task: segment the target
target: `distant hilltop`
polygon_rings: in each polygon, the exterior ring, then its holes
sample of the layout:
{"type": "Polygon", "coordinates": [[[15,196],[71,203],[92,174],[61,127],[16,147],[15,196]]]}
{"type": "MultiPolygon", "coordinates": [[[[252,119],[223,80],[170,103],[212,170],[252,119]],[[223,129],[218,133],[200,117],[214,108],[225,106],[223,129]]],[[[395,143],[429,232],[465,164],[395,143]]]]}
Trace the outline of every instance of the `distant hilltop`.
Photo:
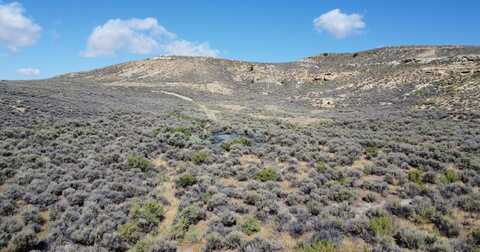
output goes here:
{"type": "Polygon", "coordinates": [[[174,88],[181,88],[218,95],[245,95],[261,88],[263,94],[280,94],[278,90],[283,89],[281,99],[297,102],[306,102],[315,107],[329,107],[348,106],[350,100],[355,98],[355,103],[377,103],[382,100],[382,105],[404,100],[421,93],[431,95],[438,99],[430,101],[440,106],[449,106],[456,104],[463,108],[479,107],[480,47],[472,46],[402,46],[400,47],[388,47],[352,53],[324,53],[297,61],[286,63],[259,63],[203,57],[167,56],[155,57],[139,61],[134,61],[85,72],[67,74],[57,77],[69,81],[87,81],[103,85],[118,86],[166,86],[174,88]],[[297,94],[302,88],[304,95],[297,94]],[[309,90],[313,88],[320,91],[309,90]]]}

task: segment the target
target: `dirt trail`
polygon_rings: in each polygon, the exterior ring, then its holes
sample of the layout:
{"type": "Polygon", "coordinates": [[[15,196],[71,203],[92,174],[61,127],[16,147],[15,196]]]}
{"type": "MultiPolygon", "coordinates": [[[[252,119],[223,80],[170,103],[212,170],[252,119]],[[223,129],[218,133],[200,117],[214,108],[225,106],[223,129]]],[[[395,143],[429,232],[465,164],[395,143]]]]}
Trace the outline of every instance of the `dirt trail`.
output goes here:
{"type": "Polygon", "coordinates": [[[213,121],[217,121],[217,119],[214,111],[209,109],[208,107],[201,103],[197,102],[191,98],[177,93],[160,90],[159,92],[163,93],[164,94],[174,96],[180,99],[190,102],[194,103],[196,105],[206,114],[207,118],[208,118],[213,121]]]}
{"type": "MultiPolygon", "coordinates": [[[[165,210],[164,219],[158,227],[158,232],[154,237],[168,237],[175,220],[175,218],[178,214],[180,201],[175,195],[175,185],[174,181],[175,173],[174,169],[172,169],[165,160],[160,157],[152,160],[152,163],[159,169],[163,170],[170,179],[159,184],[156,189],[158,193],[168,200],[170,204],[165,206],[165,210]]],[[[204,240],[200,242],[190,243],[186,243],[182,242],[178,244],[179,248],[179,251],[190,252],[201,252],[204,244],[204,240]]],[[[206,230],[206,226],[205,222],[199,222],[194,226],[202,230],[206,230]]]]}
{"type": "MultiPolygon", "coordinates": [[[[179,201],[175,195],[175,186],[173,180],[169,179],[170,180],[162,182],[158,185],[157,190],[160,194],[168,200],[170,204],[165,207],[165,212],[164,219],[160,225],[158,231],[159,229],[159,235],[163,236],[168,235],[169,230],[173,223],[178,211],[179,201]]],[[[159,157],[151,161],[158,169],[164,169],[165,175],[172,179],[175,176],[174,171],[169,167],[167,162],[160,157],[159,157]]]]}
{"type": "Polygon", "coordinates": [[[174,182],[165,182],[159,189],[162,191],[163,195],[170,203],[170,205],[166,207],[166,210],[163,222],[160,224],[159,229],[160,234],[164,235],[168,234],[169,229],[173,224],[175,218],[178,211],[179,201],[175,196],[174,182]]]}
{"type": "Polygon", "coordinates": [[[186,96],[181,95],[173,92],[161,91],[160,91],[161,93],[174,96],[179,98],[183,100],[189,101],[190,102],[194,102],[194,100],[193,99],[186,96]]]}

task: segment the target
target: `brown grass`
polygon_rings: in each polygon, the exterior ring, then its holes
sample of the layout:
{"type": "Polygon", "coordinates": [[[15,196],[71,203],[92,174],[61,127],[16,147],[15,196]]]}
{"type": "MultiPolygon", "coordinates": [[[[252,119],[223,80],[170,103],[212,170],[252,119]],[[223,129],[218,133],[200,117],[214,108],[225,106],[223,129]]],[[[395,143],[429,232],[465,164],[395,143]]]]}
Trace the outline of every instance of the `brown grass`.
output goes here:
{"type": "Polygon", "coordinates": [[[356,169],[363,170],[363,168],[367,165],[372,163],[373,162],[369,160],[364,156],[363,156],[358,160],[354,161],[354,162],[351,167],[352,169],[356,169]]]}
{"type": "Polygon", "coordinates": [[[243,181],[239,181],[231,177],[226,177],[228,178],[220,178],[219,181],[222,185],[229,187],[233,187],[235,188],[242,187],[246,186],[247,182],[243,181]]]}
{"type": "Polygon", "coordinates": [[[240,160],[241,165],[254,164],[261,164],[261,160],[255,155],[243,155],[242,157],[241,155],[239,162],[240,160]]]}
{"type": "Polygon", "coordinates": [[[360,180],[365,181],[371,181],[369,182],[376,181],[384,181],[384,176],[374,175],[366,175],[360,178],[362,179],[360,180]]]}
{"type": "Polygon", "coordinates": [[[48,234],[49,228],[49,223],[48,225],[49,217],[49,211],[47,210],[39,213],[41,217],[44,222],[42,226],[42,231],[37,235],[40,240],[42,240],[46,238],[48,234]]]}
{"type": "Polygon", "coordinates": [[[296,188],[291,186],[289,181],[285,180],[283,182],[282,180],[279,184],[283,191],[287,192],[288,193],[296,192],[297,190],[296,188]]]}
{"type": "Polygon", "coordinates": [[[336,250],[340,252],[359,252],[370,251],[367,243],[361,239],[347,238],[342,241],[342,242],[338,247],[336,250]]]}
{"type": "Polygon", "coordinates": [[[420,230],[431,234],[435,233],[438,234],[438,231],[433,223],[429,223],[424,224],[414,223],[408,220],[402,218],[394,217],[394,224],[396,227],[412,229],[420,230]]]}
{"type": "Polygon", "coordinates": [[[472,213],[467,212],[457,208],[452,209],[451,218],[452,216],[454,223],[459,223],[462,227],[460,230],[460,237],[465,238],[468,236],[471,231],[475,229],[480,228],[480,214],[472,213]]]}
{"type": "Polygon", "coordinates": [[[161,158],[161,157],[157,157],[159,158],[156,158],[151,161],[154,166],[158,169],[160,170],[165,169],[169,168],[168,167],[168,162],[161,158]]]}
{"type": "Polygon", "coordinates": [[[300,237],[296,238],[292,237],[289,233],[279,232],[275,229],[275,224],[271,223],[263,223],[260,232],[250,236],[244,235],[244,240],[252,240],[257,237],[266,240],[271,240],[279,242],[283,245],[284,249],[286,249],[282,251],[294,251],[300,241],[306,241],[309,235],[306,234],[300,237]]]}
{"type": "Polygon", "coordinates": [[[7,189],[7,184],[3,184],[1,185],[0,186],[0,193],[2,193],[6,191],[7,189]]]}

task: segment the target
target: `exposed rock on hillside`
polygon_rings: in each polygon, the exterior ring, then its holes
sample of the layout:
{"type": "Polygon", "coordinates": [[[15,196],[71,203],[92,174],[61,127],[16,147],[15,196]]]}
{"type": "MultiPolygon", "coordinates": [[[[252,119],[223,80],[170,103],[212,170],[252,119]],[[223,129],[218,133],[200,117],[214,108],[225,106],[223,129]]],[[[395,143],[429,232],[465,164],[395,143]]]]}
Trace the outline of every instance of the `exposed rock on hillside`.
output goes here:
{"type": "Polygon", "coordinates": [[[208,94],[243,97],[260,94],[274,96],[282,101],[299,102],[315,107],[345,107],[361,105],[398,104],[412,99],[435,106],[439,106],[449,109],[460,107],[468,109],[478,108],[478,82],[480,74],[480,47],[444,46],[421,46],[419,47],[390,47],[355,53],[332,54],[326,53],[296,62],[272,64],[247,62],[199,57],[157,57],[142,61],[129,62],[88,72],[68,74],[58,78],[74,80],[84,80],[115,86],[134,86],[165,87],[176,90],[181,89],[208,94]],[[467,103],[463,100],[473,101],[467,103]]]}

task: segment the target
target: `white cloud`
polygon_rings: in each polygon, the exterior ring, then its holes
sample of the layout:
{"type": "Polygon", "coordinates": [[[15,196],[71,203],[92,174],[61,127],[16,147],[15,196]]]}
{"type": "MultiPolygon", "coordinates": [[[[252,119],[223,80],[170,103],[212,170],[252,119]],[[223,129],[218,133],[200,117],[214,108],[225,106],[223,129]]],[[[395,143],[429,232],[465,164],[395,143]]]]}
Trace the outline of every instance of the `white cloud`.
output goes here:
{"type": "Polygon", "coordinates": [[[87,41],[86,50],[81,53],[84,57],[112,56],[119,52],[126,52],[134,54],[159,54],[201,56],[209,56],[214,57],[218,55],[218,51],[210,48],[207,43],[199,43],[178,39],[176,34],[169,31],[164,27],[154,18],[138,19],[134,18],[129,20],[115,19],[108,20],[105,24],[96,27],[90,35],[87,41]]]}
{"type": "Polygon", "coordinates": [[[40,76],[41,72],[39,69],[33,68],[21,68],[17,70],[17,74],[26,77],[36,77],[40,76]]]}
{"type": "Polygon", "coordinates": [[[38,25],[33,22],[30,18],[24,16],[24,10],[19,3],[14,2],[9,4],[0,4],[0,42],[6,45],[9,50],[14,52],[19,50],[19,48],[33,45],[39,37],[42,28],[38,25]]]}
{"type": "Polygon", "coordinates": [[[340,9],[335,9],[323,14],[317,18],[313,20],[314,27],[319,31],[325,31],[333,35],[339,39],[344,38],[348,36],[357,34],[361,32],[366,26],[362,16],[356,13],[348,14],[342,13],[340,9]]]}
{"type": "Polygon", "coordinates": [[[218,57],[219,51],[215,49],[210,48],[209,43],[201,43],[191,42],[184,40],[175,40],[164,45],[164,50],[167,55],[191,56],[197,56],[218,57]]]}

